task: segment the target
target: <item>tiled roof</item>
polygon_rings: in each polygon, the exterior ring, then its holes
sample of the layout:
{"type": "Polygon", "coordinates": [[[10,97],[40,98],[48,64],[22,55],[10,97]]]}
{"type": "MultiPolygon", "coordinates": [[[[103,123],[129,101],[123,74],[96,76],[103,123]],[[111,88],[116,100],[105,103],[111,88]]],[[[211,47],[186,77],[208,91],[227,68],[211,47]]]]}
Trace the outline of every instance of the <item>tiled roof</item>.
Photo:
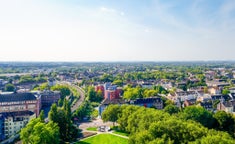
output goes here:
{"type": "Polygon", "coordinates": [[[103,105],[116,104],[126,104],[126,101],[122,99],[116,99],[108,100],[110,99],[105,99],[105,101],[104,99],[102,103],[103,105]]]}
{"type": "Polygon", "coordinates": [[[154,98],[145,98],[137,99],[133,101],[134,104],[138,104],[149,103],[162,102],[162,99],[158,97],[154,98]]]}
{"type": "Polygon", "coordinates": [[[34,94],[30,93],[14,93],[12,94],[0,95],[0,102],[10,102],[21,101],[36,100],[37,98],[34,94]]]}
{"type": "Polygon", "coordinates": [[[220,100],[222,98],[226,101],[230,100],[232,98],[228,95],[211,95],[212,100],[220,100]]]}

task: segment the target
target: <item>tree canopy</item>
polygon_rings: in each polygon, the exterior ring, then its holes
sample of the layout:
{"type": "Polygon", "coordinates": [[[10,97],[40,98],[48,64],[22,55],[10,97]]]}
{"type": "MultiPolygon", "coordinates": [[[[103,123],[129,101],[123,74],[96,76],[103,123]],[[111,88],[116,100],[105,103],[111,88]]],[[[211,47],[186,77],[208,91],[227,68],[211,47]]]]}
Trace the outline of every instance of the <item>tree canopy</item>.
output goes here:
{"type": "Polygon", "coordinates": [[[47,143],[59,144],[59,128],[57,124],[51,121],[48,123],[46,123],[42,122],[40,118],[37,118],[30,120],[30,122],[22,129],[20,133],[20,137],[23,143],[24,144],[49,144],[47,143]]]}

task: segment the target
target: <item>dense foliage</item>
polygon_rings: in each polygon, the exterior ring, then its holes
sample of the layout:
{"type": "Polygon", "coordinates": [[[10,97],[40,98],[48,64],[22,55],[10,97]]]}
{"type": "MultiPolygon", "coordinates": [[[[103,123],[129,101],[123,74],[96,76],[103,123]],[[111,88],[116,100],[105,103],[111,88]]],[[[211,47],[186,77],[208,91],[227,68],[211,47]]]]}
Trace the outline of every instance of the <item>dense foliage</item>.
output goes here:
{"type": "Polygon", "coordinates": [[[156,96],[159,94],[166,94],[169,92],[166,90],[161,86],[159,84],[158,86],[154,86],[154,87],[150,89],[148,88],[142,88],[138,86],[139,87],[133,87],[129,86],[125,88],[124,87],[124,92],[123,97],[126,99],[131,99],[142,98],[146,98],[156,96]]]}
{"type": "Polygon", "coordinates": [[[50,121],[52,121],[57,124],[58,124],[59,128],[60,135],[60,139],[63,141],[70,141],[76,138],[78,134],[78,130],[73,125],[71,119],[72,118],[71,109],[69,102],[65,99],[64,98],[63,106],[61,107],[57,107],[56,104],[53,104],[49,113],[49,117],[50,121]]]}
{"type": "Polygon", "coordinates": [[[75,117],[79,119],[80,120],[84,120],[82,119],[90,117],[92,113],[94,110],[90,102],[86,100],[86,101],[83,102],[73,114],[73,117],[75,117]]]}
{"type": "Polygon", "coordinates": [[[56,91],[54,90],[60,91],[61,95],[61,96],[62,101],[65,97],[70,95],[71,93],[71,92],[68,86],[66,85],[56,85],[52,87],[51,86],[51,90],[56,91]]]}
{"type": "Polygon", "coordinates": [[[26,127],[23,128],[20,133],[20,137],[23,143],[24,144],[47,144],[51,143],[55,144],[59,144],[59,137],[60,133],[59,132],[59,128],[57,124],[52,121],[48,122],[50,123],[45,123],[43,119],[40,119],[43,117],[38,117],[40,118],[35,118],[31,120],[30,121],[26,126],[26,127]]]}
{"type": "Polygon", "coordinates": [[[12,92],[15,90],[15,86],[14,85],[9,83],[10,84],[6,84],[5,87],[5,91],[12,92]]]}
{"type": "MultiPolygon", "coordinates": [[[[221,113],[216,113],[214,116],[210,113],[200,107],[189,107],[184,110],[180,112],[175,108],[169,105],[164,111],[156,110],[154,109],[128,105],[119,106],[115,105],[111,105],[105,110],[102,118],[106,121],[117,121],[119,125],[119,129],[130,134],[129,144],[146,144],[169,143],[197,143],[199,144],[204,143],[219,142],[219,141],[230,144],[233,144],[234,140],[231,135],[227,133],[222,131],[229,131],[227,129],[208,124],[211,122],[215,124],[217,120],[223,120],[220,118],[221,113]],[[208,127],[211,128],[218,129],[218,130],[208,129],[208,127]],[[175,115],[170,115],[172,113],[175,115]],[[115,112],[114,114],[113,109],[115,112]]],[[[230,123],[230,127],[234,127],[234,123],[230,123]]],[[[230,122],[230,117],[226,119],[230,122]]],[[[231,117],[233,122],[235,118],[231,117]]],[[[227,116],[221,116],[222,118],[227,116]]]]}

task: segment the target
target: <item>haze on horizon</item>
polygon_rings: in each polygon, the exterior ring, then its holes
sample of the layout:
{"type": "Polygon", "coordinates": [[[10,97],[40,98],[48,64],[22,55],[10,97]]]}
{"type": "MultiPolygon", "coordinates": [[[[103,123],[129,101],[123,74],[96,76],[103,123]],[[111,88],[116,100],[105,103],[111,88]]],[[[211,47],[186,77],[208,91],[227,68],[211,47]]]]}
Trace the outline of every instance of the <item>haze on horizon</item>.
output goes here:
{"type": "Polygon", "coordinates": [[[205,1],[199,0],[181,0],[177,1],[165,0],[137,0],[133,1],[119,0],[120,1],[112,0],[60,0],[56,1],[52,0],[0,0],[0,61],[169,61],[222,60],[234,60],[235,47],[235,1],[231,0],[209,0],[205,1]]]}

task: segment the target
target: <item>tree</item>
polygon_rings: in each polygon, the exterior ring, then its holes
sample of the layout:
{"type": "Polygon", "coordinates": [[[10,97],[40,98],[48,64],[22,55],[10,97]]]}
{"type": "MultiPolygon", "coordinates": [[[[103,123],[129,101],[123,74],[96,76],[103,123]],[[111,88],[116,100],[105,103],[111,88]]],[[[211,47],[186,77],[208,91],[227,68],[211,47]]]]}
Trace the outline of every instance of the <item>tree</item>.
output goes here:
{"type": "Polygon", "coordinates": [[[61,99],[64,99],[65,97],[70,95],[71,93],[70,88],[69,90],[68,86],[64,85],[56,85],[52,87],[51,86],[51,90],[56,90],[60,91],[61,95],[61,99]]]}
{"type": "Polygon", "coordinates": [[[220,144],[218,143],[225,144],[234,144],[234,140],[228,133],[212,130],[210,130],[206,133],[208,134],[200,139],[198,139],[194,142],[191,142],[191,144],[220,144]]]}
{"type": "Polygon", "coordinates": [[[59,144],[59,128],[57,124],[51,121],[50,122],[46,124],[39,119],[41,118],[36,118],[34,119],[33,119],[22,129],[20,133],[20,137],[23,143],[24,144],[46,144],[50,143],[59,144]]]}
{"type": "Polygon", "coordinates": [[[74,111],[73,117],[77,117],[79,120],[83,120],[83,118],[88,117],[92,114],[93,108],[90,102],[86,100],[86,101],[83,102],[75,112],[74,111]]]}
{"type": "Polygon", "coordinates": [[[90,86],[88,88],[87,95],[87,99],[92,102],[100,102],[102,99],[102,92],[98,92],[98,94],[95,90],[94,87],[90,86]]]}
{"type": "Polygon", "coordinates": [[[9,83],[10,84],[6,84],[5,87],[5,91],[12,92],[15,90],[15,86],[14,85],[9,83]]]}
{"type": "Polygon", "coordinates": [[[217,125],[218,123],[217,129],[224,131],[226,131],[235,136],[234,133],[235,135],[235,120],[232,115],[223,111],[219,111],[214,114],[214,118],[216,119],[217,125]]]}
{"type": "Polygon", "coordinates": [[[124,92],[124,98],[126,99],[130,99],[143,98],[143,89],[139,87],[133,88],[129,87],[125,89],[124,92]]]}
{"type": "Polygon", "coordinates": [[[39,119],[42,121],[40,122],[44,122],[45,117],[44,110],[41,110],[39,117],[39,119]]]}
{"type": "Polygon", "coordinates": [[[171,105],[168,105],[162,110],[172,115],[173,114],[178,113],[180,110],[177,106],[173,105],[169,104],[171,105]]]}
{"type": "Polygon", "coordinates": [[[222,92],[223,95],[226,95],[230,93],[231,92],[227,89],[223,89],[222,92]]]}
{"type": "Polygon", "coordinates": [[[78,132],[76,128],[72,125],[71,117],[71,107],[69,103],[65,98],[62,107],[57,107],[56,104],[53,104],[49,113],[49,117],[50,121],[52,121],[58,124],[59,127],[60,137],[63,141],[70,141],[77,136],[78,132]]]}
{"type": "Polygon", "coordinates": [[[57,121],[58,117],[57,106],[54,102],[54,105],[53,103],[49,112],[49,119],[52,121],[57,122],[58,120],[57,121]]]}
{"type": "Polygon", "coordinates": [[[188,106],[190,107],[186,107],[182,113],[179,115],[181,115],[183,119],[190,120],[188,119],[193,120],[200,123],[204,126],[210,128],[212,128],[214,126],[215,120],[213,117],[212,113],[208,111],[202,107],[192,106],[188,106]]]}
{"type": "Polygon", "coordinates": [[[35,79],[30,75],[23,75],[25,76],[21,76],[19,82],[20,83],[28,83],[35,82],[35,79]]]}
{"type": "Polygon", "coordinates": [[[121,113],[121,109],[120,106],[116,105],[109,105],[104,111],[102,114],[102,118],[104,122],[110,121],[113,122],[113,126],[114,124],[118,119],[118,115],[121,113]]]}
{"type": "Polygon", "coordinates": [[[61,107],[63,106],[63,100],[60,98],[58,102],[58,106],[61,107]]]}
{"type": "Polygon", "coordinates": [[[113,82],[112,84],[122,87],[120,86],[123,86],[123,81],[119,79],[114,81],[113,82]]]}
{"type": "Polygon", "coordinates": [[[45,90],[49,90],[50,88],[49,84],[47,82],[42,84],[39,86],[39,88],[41,91],[45,90]]]}
{"type": "Polygon", "coordinates": [[[220,102],[220,100],[218,99],[214,101],[212,106],[213,106],[214,109],[217,109],[217,106],[220,102]]]}
{"type": "Polygon", "coordinates": [[[202,107],[192,106],[188,106],[190,107],[186,107],[182,113],[180,113],[181,117],[186,120],[193,120],[200,123],[204,126],[209,128],[213,128],[213,127],[215,123],[215,119],[213,117],[212,113],[208,111],[202,107]]]}
{"type": "Polygon", "coordinates": [[[134,144],[143,143],[143,144],[147,144],[151,143],[154,144],[159,142],[164,143],[187,143],[191,141],[194,141],[201,138],[202,137],[207,134],[207,129],[205,128],[201,125],[195,122],[191,121],[185,121],[171,117],[170,118],[151,123],[149,126],[149,129],[137,132],[138,133],[133,133],[130,138],[130,142],[134,144]]]}
{"type": "Polygon", "coordinates": [[[100,79],[102,82],[112,82],[114,78],[113,77],[112,75],[108,74],[103,74],[100,79]]]}

